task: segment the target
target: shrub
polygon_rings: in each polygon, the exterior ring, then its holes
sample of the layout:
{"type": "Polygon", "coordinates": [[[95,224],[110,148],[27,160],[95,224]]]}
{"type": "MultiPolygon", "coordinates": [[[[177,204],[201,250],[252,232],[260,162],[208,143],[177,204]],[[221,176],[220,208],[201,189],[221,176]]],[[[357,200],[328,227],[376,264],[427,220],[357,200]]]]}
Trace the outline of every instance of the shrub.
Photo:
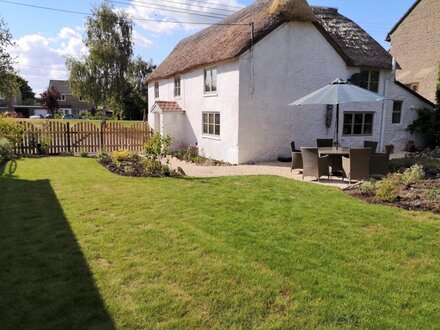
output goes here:
{"type": "Polygon", "coordinates": [[[115,162],[119,162],[128,160],[132,155],[129,150],[116,150],[118,151],[113,151],[111,154],[111,159],[115,162]]]}
{"type": "Polygon", "coordinates": [[[42,136],[38,144],[38,150],[39,154],[47,155],[49,153],[49,149],[52,143],[51,138],[46,136],[42,136]]]}
{"type": "Polygon", "coordinates": [[[7,139],[3,137],[0,137],[0,165],[9,160],[13,159],[14,155],[14,145],[7,139]]]}
{"type": "Polygon", "coordinates": [[[423,179],[425,175],[425,173],[423,169],[423,165],[415,164],[409,168],[404,171],[401,176],[400,179],[402,183],[407,185],[412,183],[416,183],[423,179]]]}
{"type": "Polygon", "coordinates": [[[172,137],[168,136],[162,136],[158,133],[154,133],[152,137],[145,143],[144,148],[145,153],[148,158],[155,160],[159,159],[159,160],[163,157],[168,153],[168,150],[172,142],[172,137]]]}
{"type": "Polygon", "coordinates": [[[398,194],[398,187],[401,180],[400,176],[402,175],[398,174],[390,174],[381,181],[377,186],[375,190],[375,194],[377,199],[384,202],[391,202],[395,200],[397,198],[398,194]]]}
{"type": "Polygon", "coordinates": [[[360,190],[363,194],[368,195],[374,195],[377,187],[377,181],[375,180],[370,180],[370,181],[362,183],[359,187],[360,190]]]}
{"type": "Polygon", "coordinates": [[[11,143],[15,146],[17,144],[21,141],[23,135],[23,131],[21,125],[13,119],[4,116],[0,116],[0,138],[5,138],[11,143]]]}
{"type": "Polygon", "coordinates": [[[89,153],[85,150],[80,150],[80,157],[87,158],[89,157],[89,153]]]}

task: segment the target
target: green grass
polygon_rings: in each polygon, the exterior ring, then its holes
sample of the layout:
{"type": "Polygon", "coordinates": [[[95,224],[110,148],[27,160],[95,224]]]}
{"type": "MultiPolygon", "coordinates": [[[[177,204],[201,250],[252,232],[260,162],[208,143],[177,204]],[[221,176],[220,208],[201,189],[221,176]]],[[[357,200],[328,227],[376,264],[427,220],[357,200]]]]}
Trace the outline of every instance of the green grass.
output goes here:
{"type": "Polygon", "coordinates": [[[393,208],[368,204],[352,198],[337,189],[270,176],[234,177],[203,179],[152,179],[119,177],[108,172],[93,159],[77,158],[22,159],[7,166],[0,180],[0,329],[56,328],[203,329],[234,329],[351,328],[431,328],[440,323],[440,217],[427,213],[413,213],[393,208]]]}

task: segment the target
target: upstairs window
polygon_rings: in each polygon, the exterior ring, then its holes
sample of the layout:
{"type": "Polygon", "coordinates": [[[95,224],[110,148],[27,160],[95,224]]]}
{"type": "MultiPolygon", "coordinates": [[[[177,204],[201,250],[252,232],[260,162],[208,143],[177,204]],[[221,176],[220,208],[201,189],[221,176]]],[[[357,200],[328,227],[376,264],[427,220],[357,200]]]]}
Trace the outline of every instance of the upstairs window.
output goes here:
{"type": "Polygon", "coordinates": [[[84,100],[82,96],[79,96],[79,100],[80,102],[84,102],[84,100]]]}
{"type": "Polygon", "coordinates": [[[205,135],[220,136],[220,113],[216,112],[203,112],[203,124],[202,122],[203,130],[203,134],[205,135]]]}
{"type": "Polygon", "coordinates": [[[159,82],[155,82],[154,85],[154,95],[155,99],[158,99],[159,97],[159,82]]]}
{"type": "Polygon", "coordinates": [[[343,135],[372,135],[373,129],[373,113],[369,112],[344,112],[344,118],[343,135]]]}
{"type": "Polygon", "coordinates": [[[174,97],[177,98],[181,96],[181,78],[182,77],[178,76],[174,78],[174,97]]]}
{"type": "Polygon", "coordinates": [[[214,93],[218,92],[217,91],[217,69],[215,68],[204,69],[204,90],[205,94],[214,93]]]}
{"type": "Polygon", "coordinates": [[[375,70],[361,70],[360,75],[361,73],[361,82],[360,87],[361,87],[370,91],[377,93],[379,89],[379,71],[375,70]]]}
{"type": "Polygon", "coordinates": [[[400,124],[401,122],[402,109],[403,101],[393,101],[393,105],[392,120],[392,124],[400,124]]]}

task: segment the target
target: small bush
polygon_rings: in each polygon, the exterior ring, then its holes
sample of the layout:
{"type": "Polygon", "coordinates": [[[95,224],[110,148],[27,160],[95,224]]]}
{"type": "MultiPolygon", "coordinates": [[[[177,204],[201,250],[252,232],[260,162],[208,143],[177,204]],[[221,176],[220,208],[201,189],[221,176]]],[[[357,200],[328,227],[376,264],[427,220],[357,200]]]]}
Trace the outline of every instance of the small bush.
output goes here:
{"type": "Polygon", "coordinates": [[[13,159],[14,155],[14,145],[7,139],[3,137],[0,137],[0,165],[9,160],[13,159]]]}
{"type": "Polygon", "coordinates": [[[401,181],[400,174],[390,174],[382,180],[377,186],[375,190],[375,195],[378,200],[385,202],[391,202],[395,200],[397,198],[398,194],[398,188],[399,184],[401,181]]]}
{"type": "Polygon", "coordinates": [[[112,152],[111,155],[112,160],[116,162],[119,162],[128,160],[132,155],[130,151],[126,150],[118,150],[112,152]]]}
{"type": "Polygon", "coordinates": [[[160,159],[168,154],[168,150],[172,142],[172,137],[168,136],[162,136],[158,133],[154,133],[152,137],[145,143],[144,147],[145,155],[149,158],[155,160],[160,159]]]}
{"type": "Polygon", "coordinates": [[[423,179],[425,177],[425,173],[422,165],[416,164],[415,164],[403,172],[400,178],[402,183],[407,185],[410,184],[416,183],[423,179]]]}
{"type": "Polygon", "coordinates": [[[81,150],[80,153],[80,157],[87,158],[89,157],[89,153],[85,150],[81,150]]]}
{"type": "Polygon", "coordinates": [[[438,189],[434,187],[432,187],[432,189],[431,187],[427,193],[427,197],[430,201],[434,201],[437,197],[439,194],[438,189]]]}
{"type": "Polygon", "coordinates": [[[23,131],[21,125],[13,119],[2,115],[1,117],[0,115],[0,138],[5,138],[11,143],[12,143],[14,147],[16,144],[20,143],[21,140],[23,135],[23,131]]]}
{"type": "Polygon", "coordinates": [[[370,180],[370,181],[362,183],[359,187],[360,190],[363,194],[368,195],[374,195],[377,187],[377,181],[375,180],[370,180]]]}

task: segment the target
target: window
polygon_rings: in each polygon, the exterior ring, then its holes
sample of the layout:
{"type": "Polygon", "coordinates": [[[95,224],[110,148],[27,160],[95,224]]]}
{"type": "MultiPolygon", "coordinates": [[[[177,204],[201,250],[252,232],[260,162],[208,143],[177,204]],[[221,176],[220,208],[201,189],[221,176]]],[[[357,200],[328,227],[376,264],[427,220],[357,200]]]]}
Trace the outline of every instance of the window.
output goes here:
{"type": "Polygon", "coordinates": [[[79,100],[80,102],[84,102],[84,100],[82,96],[79,96],[79,100]]]}
{"type": "Polygon", "coordinates": [[[179,76],[174,78],[174,97],[176,98],[181,96],[181,77],[179,76]]]}
{"type": "Polygon", "coordinates": [[[360,87],[377,93],[379,88],[379,71],[371,70],[361,70],[361,80],[360,87]]]}
{"type": "Polygon", "coordinates": [[[154,85],[154,96],[157,100],[159,97],[159,82],[155,82],[154,85]]]}
{"type": "Polygon", "coordinates": [[[5,99],[5,98],[0,92],[0,99],[5,99]]]}
{"type": "Polygon", "coordinates": [[[204,69],[204,92],[207,93],[215,93],[217,90],[217,69],[215,68],[204,69]]]}
{"type": "Polygon", "coordinates": [[[364,113],[360,112],[344,112],[344,116],[343,135],[372,135],[373,127],[373,113],[368,112],[364,113]]]}
{"type": "Polygon", "coordinates": [[[393,101],[393,106],[392,119],[392,123],[395,124],[400,124],[401,122],[402,107],[403,103],[402,101],[393,101]]]}
{"type": "Polygon", "coordinates": [[[203,134],[207,135],[220,136],[220,113],[210,112],[204,112],[203,115],[203,134]]]}
{"type": "Polygon", "coordinates": [[[62,94],[61,97],[61,101],[65,101],[66,99],[66,95],[62,94]]]}

